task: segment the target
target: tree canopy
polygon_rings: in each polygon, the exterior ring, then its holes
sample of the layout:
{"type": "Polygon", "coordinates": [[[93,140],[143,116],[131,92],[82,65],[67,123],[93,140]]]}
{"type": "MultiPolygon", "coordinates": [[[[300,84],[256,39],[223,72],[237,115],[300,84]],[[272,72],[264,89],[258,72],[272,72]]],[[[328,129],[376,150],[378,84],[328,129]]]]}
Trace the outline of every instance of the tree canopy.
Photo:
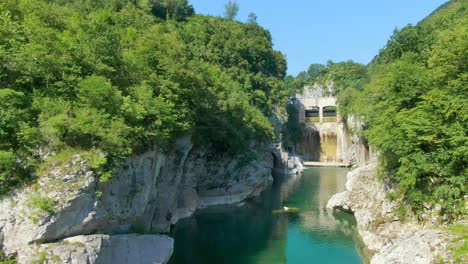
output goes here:
{"type": "Polygon", "coordinates": [[[329,95],[337,95],[342,91],[350,87],[360,89],[366,81],[367,75],[367,67],[362,64],[351,61],[339,62],[328,61],[327,65],[319,64],[311,64],[307,71],[302,71],[296,76],[288,76],[285,80],[287,89],[292,93],[301,93],[305,86],[309,86],[311,87],[315,85],[322,86],[326,86],[331,83],[333,83],[332,87],[333,89],[329,95]]]}
{"type": "Polygon", "coordinates": [[[226,3],[225,8],[224,14],[227,19],[229,19],[234,20],[237,15],[239,10],[239,6],[236,1],[231,1],[231,0],[226,3]]]}
{"type": "Polygon", "coordinates": [[[251,140],[266,141],[271,140],[272,128],[267,117],[276,103],[284,101],[285,95],[281,90],[287,63],[280,52],[273,50],[270,33],[256,24],[246,24],[215,17],[196,15],[186,0],[160,0],[138,1],[128,0],[78,1],[56,0],[4,0],[0,4],[0,116],[0,195],[29,178],[42,166],[44,153],[60,153],[71,149],[75,152],[94,153],[100,161],[96,170],[101,176],[107,177],[121,160],[130,154],[144,151],[155,144],[168,150],[181,135],[192,135],[195,144],[204,144],[223,152],[238,153],[246,149],[251,140]]]}
{"type": "Polygon", "coordinates": [[[381,153],[381,160],[390,180],[399,186],[399,192],[404,198],[404,202],[410,205],[417,213],[436,204],[442,205],[442,213],[450,217],[467,214],[465,195],[467,194],[468,180],[467,156],[468,150],[468,88],[467,84],[468,46],[468,5],[466,1],[451,1],[415,26],[410,25],[395,31],[384,49],[380,52],[369,66],[369,81],[357,99],[354,106],[355,111],[363,116],[369,127],[365,134],[371,144],[377,147],[381,153]]]}

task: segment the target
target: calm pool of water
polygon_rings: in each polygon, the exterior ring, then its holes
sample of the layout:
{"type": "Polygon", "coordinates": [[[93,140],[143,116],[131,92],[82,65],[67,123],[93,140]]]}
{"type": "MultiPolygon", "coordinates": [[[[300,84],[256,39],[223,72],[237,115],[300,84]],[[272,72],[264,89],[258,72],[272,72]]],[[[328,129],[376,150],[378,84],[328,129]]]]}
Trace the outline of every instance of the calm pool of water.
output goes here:
{"type": "Polygon", "coordinates": [[[353,216],[345,213],[333,213],[324,208],[328,200],[333,194],[344,190],[346,169],[334,168],[314,168],[306,170],[301,176],[277,176],[273,185],[259,197],[252,200],[242,206],[229,206],[205,209],[197,212],[193,217],[180,221],[175,227],[172,234],[175,239],[175,251],[169,264],[195,264],[226,263],[257,264],[261,263],[270,264],[334,263],[341,264],[362,263],[356,244],[358,240],[355,220],[353,216]],[[284,206],[301,208],[298,213],[277,213],[273,211],[284,206]]]}

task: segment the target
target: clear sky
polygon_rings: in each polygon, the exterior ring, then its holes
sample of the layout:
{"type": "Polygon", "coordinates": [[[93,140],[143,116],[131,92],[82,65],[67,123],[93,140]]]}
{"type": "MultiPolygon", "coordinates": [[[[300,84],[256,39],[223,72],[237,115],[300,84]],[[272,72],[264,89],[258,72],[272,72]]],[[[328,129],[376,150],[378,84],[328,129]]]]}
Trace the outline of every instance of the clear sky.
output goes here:
{"type": "MultiPolygon", "coordinates": [[[[325,63],[329,60],[338,61],[351,60],[367,64],[385,44],[395,28],[400,28],[410,23],[415,24],[445,2],[445,0],[289,0],[285,1],[265,0],[237,0],[240,10],[236,19],[240,21],[246,21],[249,13],[254,12],[258,17],[258,24],[271,31],[275,49],[279,50],[286,55],[288,62],[288,73],[295,75],[313,63],[325,63]]],[[[196,13],[222,16],[224,12],[224,5],[229,0],[188,0],[195,8],[196,13]]]]}

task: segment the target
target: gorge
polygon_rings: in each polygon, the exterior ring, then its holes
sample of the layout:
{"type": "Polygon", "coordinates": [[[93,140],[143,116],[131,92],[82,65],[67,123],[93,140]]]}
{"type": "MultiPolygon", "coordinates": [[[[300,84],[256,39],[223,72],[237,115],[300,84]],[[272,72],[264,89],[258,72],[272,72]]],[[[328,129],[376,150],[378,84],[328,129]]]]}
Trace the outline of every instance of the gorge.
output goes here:
{"type": "Polygon", "coordinates": [[[0,264],[25,263],[171,263],[339,263],[406,264],[468,263],[468,97],[468,0],[450,0],[417,24],[395,30],[387,43],[367,65],[351,61],[314,64],[296,76],[287,75],[287,56],[275,48],[272,34],[261,26],[252,12],[245,23],[235,19],[239,8],[236,1],[227,1],[224,17],[198,14],[188,0],[2,0],[0,4],[0,264]]]}

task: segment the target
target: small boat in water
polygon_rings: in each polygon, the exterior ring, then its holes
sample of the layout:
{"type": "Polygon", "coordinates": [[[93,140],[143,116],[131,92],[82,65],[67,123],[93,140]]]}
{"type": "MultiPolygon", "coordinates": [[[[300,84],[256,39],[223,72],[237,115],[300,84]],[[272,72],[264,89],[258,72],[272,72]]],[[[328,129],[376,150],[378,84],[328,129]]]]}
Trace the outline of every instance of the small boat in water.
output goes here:
{"type": "Polygon", "coordinates": [[[289,207],[283,206],[283,208],[281,209],[273,210],[273,213],[296,213],[300,211],[300,209],[296,207],[289,207]]]}

